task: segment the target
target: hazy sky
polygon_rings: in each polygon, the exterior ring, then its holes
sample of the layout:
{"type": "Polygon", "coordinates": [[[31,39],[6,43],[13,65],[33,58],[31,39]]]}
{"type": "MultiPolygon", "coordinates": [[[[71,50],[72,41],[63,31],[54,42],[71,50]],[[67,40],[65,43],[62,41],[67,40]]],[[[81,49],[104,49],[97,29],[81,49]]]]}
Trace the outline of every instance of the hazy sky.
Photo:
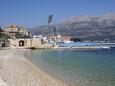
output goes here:
{"type": "Polygon", "coordinates": [[[53,20],[57,23],[71,16],[88,15],[101,15],[107,13],[115,13],[115,0],[0,0],[0,25],[3,26],[7,25],[8,24],[15,24],[24,26],[28,27],[32,27],[42,25],[47,24],[47,17],[51,14],[55,15],[54,16],[53,20]]]}

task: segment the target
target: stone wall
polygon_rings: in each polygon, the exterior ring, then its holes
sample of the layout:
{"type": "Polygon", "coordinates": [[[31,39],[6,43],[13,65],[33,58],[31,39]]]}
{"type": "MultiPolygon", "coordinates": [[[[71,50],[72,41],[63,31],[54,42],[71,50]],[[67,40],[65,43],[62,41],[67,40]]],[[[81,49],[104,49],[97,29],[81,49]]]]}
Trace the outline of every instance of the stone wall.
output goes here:
{"type": "Polygon", "coordinates": [[[18,41],[20,40],[16,39],[9,39],[10,45],[11,46],[18,47],[19,46],[19,42],[18,41]]]}
{"type": "Polygon", "coordinates": [[[19,45],[20,41],[23,41],[24,42],[24,46],[21,47],[29,47],[42,48],[52,48],[52,44],[44,43],[46,44],[41,44],[41,38],[34,39],[32,38],[30,39],[9,39],[10,43],[10,46],[19,47],[21,46],[19,45]]]}

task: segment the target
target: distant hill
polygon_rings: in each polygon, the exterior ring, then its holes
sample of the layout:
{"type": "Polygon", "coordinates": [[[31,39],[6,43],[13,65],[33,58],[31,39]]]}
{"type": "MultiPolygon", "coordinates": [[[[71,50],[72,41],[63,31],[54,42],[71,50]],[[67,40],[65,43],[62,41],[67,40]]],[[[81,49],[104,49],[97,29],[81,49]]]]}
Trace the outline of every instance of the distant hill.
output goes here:
{"type": "MultiPolygon", "coordinates": [[[[56,30],[59,34],[67,36],[78,37],[84,40],[100,40],[104,41],[102,40],[111,41],[115,41],[115,14],[104,14],[106,15],[96,16],[79,16],[71,17],[67,19],[62,22],[58,23],[60,24],[55,25],[56,26],[56,30]]],[[[33,34],[40,34],[42,33],[44,35],[48,35],[49,31],[48,26],[46,25],[42,26],[36,27],[30,29],[33,34]]],[[[52,25],[50,27],[50,34],[53,34],[54,30],[54,25],[52,25]]]]}

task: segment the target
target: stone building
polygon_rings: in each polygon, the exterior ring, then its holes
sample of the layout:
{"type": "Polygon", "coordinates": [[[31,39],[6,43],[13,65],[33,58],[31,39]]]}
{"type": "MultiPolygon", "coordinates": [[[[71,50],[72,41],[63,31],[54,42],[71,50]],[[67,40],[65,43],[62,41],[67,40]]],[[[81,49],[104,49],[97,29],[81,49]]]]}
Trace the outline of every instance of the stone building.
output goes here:
{"type": "Polygon", "coordinates": [[[21,38],[23,39],[9,39],[10,46],[13,47],[11,46],[16,47],[31,47],[31,39],[25,39],[21,38]]]}
{"type": "Polygon", "coordinates": [[[3,29],[3,31],[7,36],[14,37],[18,36],[22,37],[26,37],[24,36],[29,37],[32,36],[30,35],[32,34],[23,27],[21,27],[14,25],[10,25],[8,26],[3,29]]]}
{"type": "Polygon", "coordinates": [[[45,42],[43,44],[43,40],[42,37],[38,37],[37,35],[37,37],[33,37],[32,39],[31,34],[31,33],[27,31],[24,27],[20,27],[15,25],[11,25],[6,27],[5,28],[0,30],[0,32],[4,34],[4,37],[2,38],[6,38],[1,40],[0,41],[0,46],[16,47],[29,48],[33,47],[36,48],[52,48],[52,44],[49,44],[45,42]]]}
{"type": "Polygon", "coordinates": [[[32,47],[37,48],[52,48],[52,44],[47,44],[49,43],[42,44],[41,39],[42,38],[27,38],[29,39],[25,38],[27,39],[22,38],[20,39],[9,39],[10,47],[23,47],[28,48],[32,47]]]}

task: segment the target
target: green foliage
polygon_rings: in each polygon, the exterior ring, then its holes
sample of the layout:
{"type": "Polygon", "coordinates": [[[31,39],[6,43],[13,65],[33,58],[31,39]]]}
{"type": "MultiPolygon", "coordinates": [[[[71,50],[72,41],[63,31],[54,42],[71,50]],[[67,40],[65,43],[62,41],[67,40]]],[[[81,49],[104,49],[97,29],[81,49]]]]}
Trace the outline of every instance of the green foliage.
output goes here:
{"type": "Polygon", "coordinates": [[[71,38],[70,41],[79,42],[81,42],[81,39],[79,38],[71,38]]]}
{"type": "Polygon", "coordinates": [[[0,39],[7,39],[12,37],[8,37],[10,36],[3,34],[5,33],[0,33],[0,39]]]}
{"type": "Polygon", "coordinates": [[[23,34],[21,34],[17,33],[15,37],[16,38],[29,38],[31,37],[23,34]]]}

